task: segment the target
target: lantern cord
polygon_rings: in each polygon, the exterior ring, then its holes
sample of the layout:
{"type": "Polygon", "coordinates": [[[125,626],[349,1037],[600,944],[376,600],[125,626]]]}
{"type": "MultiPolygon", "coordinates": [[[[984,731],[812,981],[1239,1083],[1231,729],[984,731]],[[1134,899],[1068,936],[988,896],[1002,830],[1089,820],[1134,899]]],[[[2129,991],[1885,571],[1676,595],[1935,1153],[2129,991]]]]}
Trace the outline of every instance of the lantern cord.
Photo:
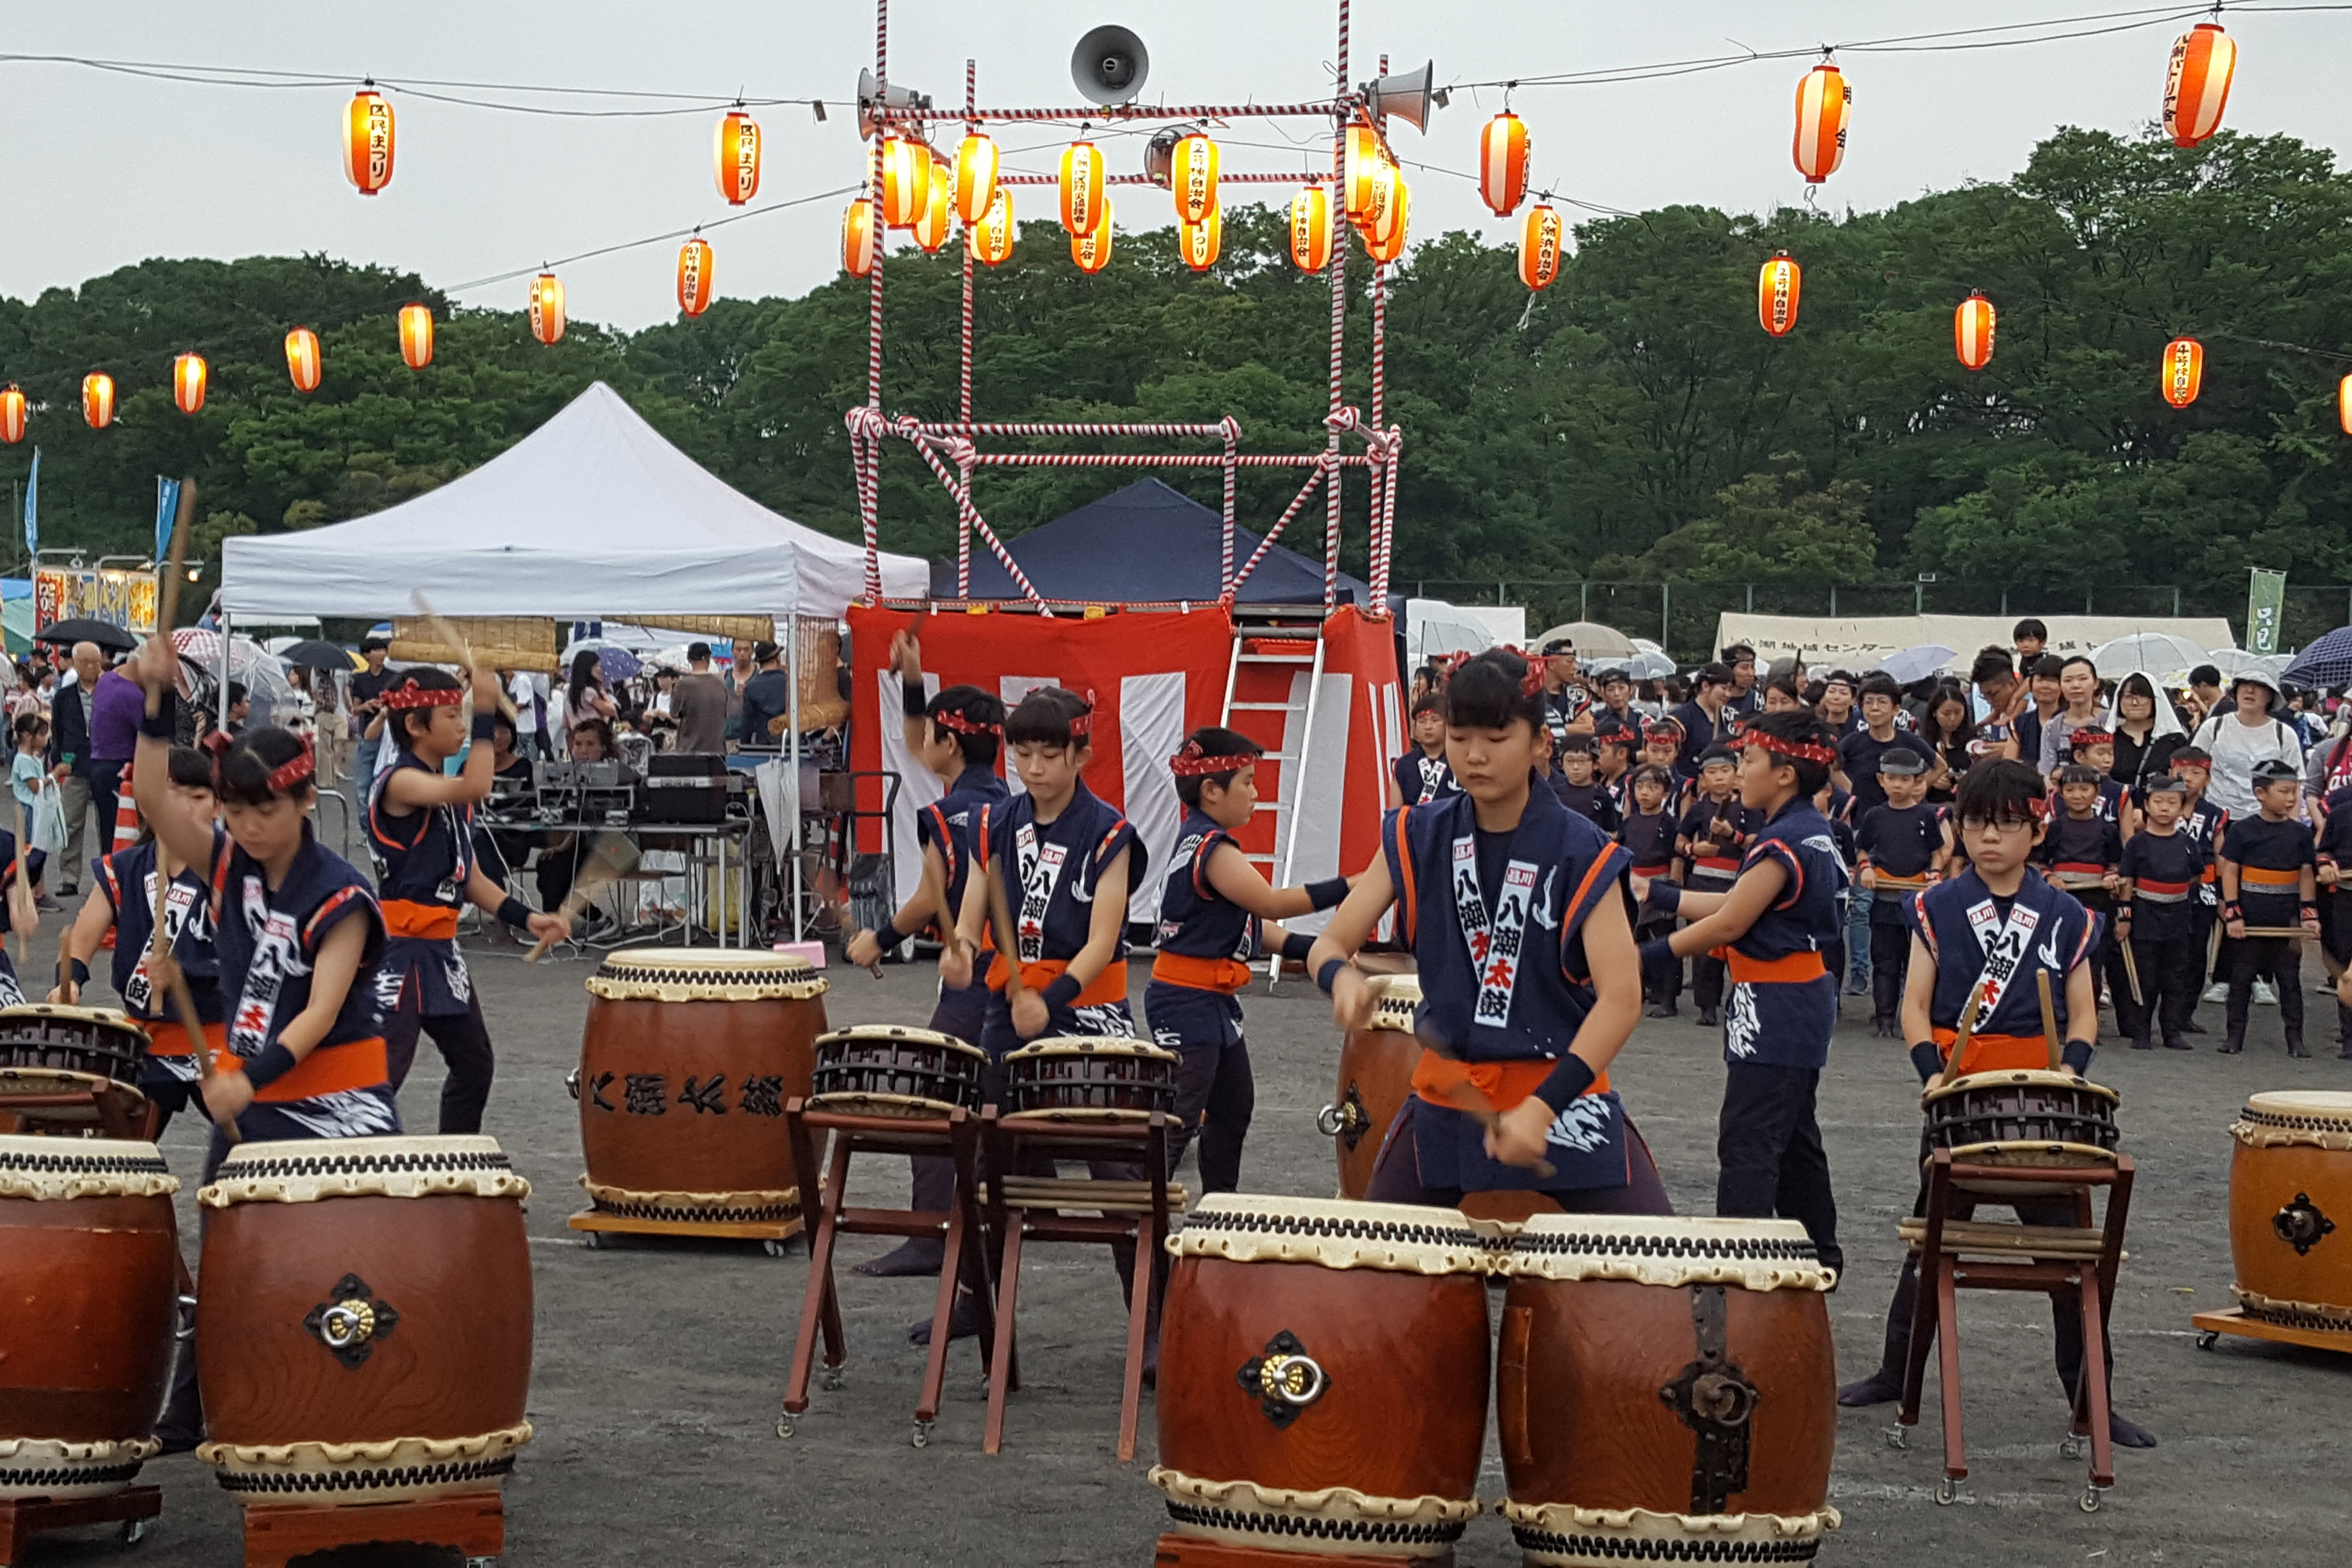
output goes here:
{"type": "Polygon", "coordinates": [[[441,291],[452,295],[583,261],[701,233],[704,228],[715,228],[751,218],[817,202],[854,195],[863,189],[862,183],[766,204],[710,220],[688,229],[673,229],[566,256],[533,268],[522,268],[447,287],[441,291]]]}

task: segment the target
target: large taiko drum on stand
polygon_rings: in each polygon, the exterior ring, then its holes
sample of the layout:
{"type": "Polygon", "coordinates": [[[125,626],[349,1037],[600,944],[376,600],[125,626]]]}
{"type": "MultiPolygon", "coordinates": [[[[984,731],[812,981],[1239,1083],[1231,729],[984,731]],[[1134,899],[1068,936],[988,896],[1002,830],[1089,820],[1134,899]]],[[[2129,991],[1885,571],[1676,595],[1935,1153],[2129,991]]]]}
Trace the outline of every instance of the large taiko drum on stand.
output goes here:
{"type": "Polygon", "coordinates": [[[81,1138],[0,1135],[0,1498],[86,1499],[121,1492],[160,1447],[150,1435],[170,1376],[176,1317],[178,1250],[172,1196],[179,1185],[152,1143],[81,1138]]]}
{"type": "Polygon", "coordinates": [[[2283,1328],[2352,1334],[2352,1093],[2338,1091],[2284,1091],[2252,1094],[2231,1131],[2235,1142],[2230,1179],[2231,1237],[2237,1297],[2246,1316],[2283,1328]]]}
{"type": "Polygon", "coordinates": [[[1205,1197],[1167,1245],[1174,1258],[1163,1313],[1157,1389],[1160,1463],[1150,1479],[1165,1494],[1175,1533],[1250,1549],[1415,1559],[1447,1556],[1479,1506],[1474,1492],[1485,1436],[1489,1350],[1485,1284],[1491,1242],[1456,1210],[1222,1194],[1205,1197]]]}
{"type": "Polygon", "coordinates": [[[575,1219],[575,1228],[628,1228],[626,1221],[672,1228],[706,1225],[771,1227],[778,1238],[798,1228],[801,1201],[782,1118],[784,1101],[809,1093],[814,1039],[825,1031],[824,979],[801,958],[766,951],[652,948],[612,952],[585,984],[591,996],[575,1090],[586,1170],[582,1179],[594,1206],[575,1219]]]}
{"type": "Polygon", "coordinates": [[[1503,1508],[1529,1564],[1612,1564],[1629,1561],[1786,1563],[1810,1561],[1838,1516],[1826,1503],[1836,1436],[1836,1368],[1825,1294],[1833,1282],[1801,1226],[1791,1221],[1555,1215],[1531,1216],[1513,1239],[1499,1266],[1508,1276],[1497,1361],[1497,1420],[1508,1498],[1503,1508]]]}
{"type": "Polygon", "coordinates": [[[1392,974],[1370,976],[1367,983],[1377,1002],[1372,1026],[1349,1032],[1342,1047],[1335,1100],[1318,1114],[1318,1130],[1335,1140],[1340,1197],[1360,1199],[1368,1190],[1380,1151],[1412,1092],[1412,1078],[1423,1050],[1414,1034],[1414,1015],[1422,998],[1416,974],[1392,974]]]}
{"type": "Polygon", "coordinates": [[[416,1500],[460,1491],[495,1491],[532,1430],[525,1417],[533,1339],[532,1279],[520,1201],[530,1192],[491,1137],[475,1135],[252,1142],[232,1148],[215,1182],[198,1194],[207,1214],[196,1324],[197,1360],[209,1440],[197,1453],[247,1507],[416,1500]]]}

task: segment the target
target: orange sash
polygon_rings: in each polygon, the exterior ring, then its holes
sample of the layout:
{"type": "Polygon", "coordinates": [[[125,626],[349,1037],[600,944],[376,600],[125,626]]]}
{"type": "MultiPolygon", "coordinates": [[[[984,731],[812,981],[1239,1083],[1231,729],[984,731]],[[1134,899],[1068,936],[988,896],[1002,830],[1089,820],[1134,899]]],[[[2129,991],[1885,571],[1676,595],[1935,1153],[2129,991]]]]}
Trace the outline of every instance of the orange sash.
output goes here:
{"type": "Polygon", "coordinates": [[[457,933],[459,910],[452,907],[387,899],[381,903],[387,936],[435,940],[453,940],[457,933]]]}
{"type": "Polygon", "coordinates": [[[1154,981],[1178,986],[1204,990],[1230,995],[1246,989],[1254,974],[1248,963],[1230,958],[1208,958],[1161,952],[1156,956],[1150,977],[1154,981]]]}
{"type": "Polygon", "coordinates": [[[1979,1032],[1971,1034],[1965,1060],[1958,1062],[1950,1061],[1950,1053],[1957,1041],[1957,1030],[1938,1027],[1933,1031],[1934,1041],[1946,1059],[1948,1079],[1994,1070],[2046,1069],[2049,1066],[2049,1046],[2042,1036],[2029,1037],[1979,1032]]]}
{"type": "MultiPolygon", "coordinates": [[[[186,1057],[194,1054],[184,1026],[175,1021],[157,1019],[143,1022],[150,1039],[149,1055],[156,1057],[186,1057]]],[[[218,1055],[226,1046],[225,1022],[215,1022],[203,1025],[204,1035],[217,1061],[218,1055]]]]}
{"type": "Polygon", "coordinates": [[[1822,957],[1818,951],[1803,951],[1772,960],[1755,959],[1739,953],[1736,949],[1723,950],[1731,977],[1735,983],[1803,983],[1822,976],[1827,973],[1822,957]]]}
{"type": "MultiPolygon", "coordinates": [[[[1557,1064],[1555,1059],[1545,1058],[1465,1062],[1423,1048],[1411,1081],[1418,1098],[1444,1109],[1463,1109],[1446,1093],[1466,1085],[1483,1097],[1498,1112],[1509,1110],[1532,1097],[1557,1064]]],[[[1607,1091],[1611,1083],[1603,1071],[1585,1092],[1589,1094],[1607,1091]]]]}
{"type": "MultiPolygon", "coordinates": [[[[386,1044],[380,1036],[331,1046],[319,1047],[283,1076],[256,1091],[256,1101],[282,1102],[382,1085],[389,1080],[386,1044]]],[[[219,1072],[243,1072],[245,1061],[223,1046],[215,1051],[215,1068],[219,1072]]]]}
{"type": "MultiPolygon", "coordinates": [[[[1082,991],[1073,1005],[1101,1005],[1127,1000],[1129,984],[1126,961],[1122,959],[1110,963],[1096,980],[1082,991]]],[[[1041,991],[1070,967],[1067,960],[1046,960],[1023,964],[1022,980],[1024,989],[1041,991]]],[[[997,953],[987,970],[986,984],[992,991],[1003,991],[1010,977],[1010,964],[1004,954],[997,953]]]]}

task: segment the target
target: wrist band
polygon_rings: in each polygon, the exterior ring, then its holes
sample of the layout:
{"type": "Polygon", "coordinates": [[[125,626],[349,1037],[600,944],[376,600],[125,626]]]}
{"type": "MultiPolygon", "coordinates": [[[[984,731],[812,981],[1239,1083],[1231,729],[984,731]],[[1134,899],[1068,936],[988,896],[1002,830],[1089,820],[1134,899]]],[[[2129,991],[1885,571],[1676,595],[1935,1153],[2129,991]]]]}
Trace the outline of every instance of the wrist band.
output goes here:
{"type": "Polygon", "coordinates": [[[902,710],[907,718],[928,718],[928,696],[921,680],[908,680],[902,677],[902,710]]]}
{"type": "Polygon", "coordinates": [[[1923,1085],[1931,1079],[1943,1065],[1941,1054],[1937,1045],[1931,1040],[1915,1043],[1909,1048],[1909,1055],[1923,1085]]]}
{"type": "Polygon", "coordinates": [[[476,711],[470,721],[469,739],[477,742],[489,742],[494,741],[497,714],[476,711]]]}
{"type": "Polygon", "coordinates": [[[1066,973],[1054,978],[1042,991],[1043,999],[1050,1009],[1066,1009],[1075,1005],[1083,989],[1081,984],[1073,976],[1066,973]]]}
{"type": "Polygon", "coordinates": [[[535,912],[519,898],[509,895],[503,900],[496,917],[499,921],[519,931],[528,932],[530,916],[535,912]]]}
{"type": "Polygon", "coordinates": [[[2299,918],[2305,920],[2315,920],[2318,912],[2316,903],[2301,903],[2299,907],[2299,918]]]}
{"type": "Polygon", "coordinates": [[[90,978],[90,971],[86,962],[79,958],[73,958],[68,961],[68,971],[74,984],[78,985],[87,984],[90,978]]]}
{"type": "Polygon", "coordinates": [[[1333,993],[1337,976],[1347,966],[1348,961],[1343,958],[1332,958],[1325,963],[1317,972],[1317,985],[1328,996],[1333,993]]]}
{"type": "Polygon", "coordinates": [[[1536,1090],[1537,1097],[1557,1114],[1591,1089],[1598,1076],[1591,1066],[1571,1052],[1564,1055],[1536,1090]]]}
{"type": "Polygon", "coordinates": [[[2235,900],[2230,900],[2221,904],[2220,912],[2223,921],[2242,920],[2243,912],[2241,904],[2235,900]]]}
{"type": "Polygon", "coordinates": [[[298,1064],[289,1048],[279,1042],[273,1042],[245,1064],[245,1075],[256,1091],[267,1086],[295,1068],[298,1064]]]}
{"type": "Polygon", "coordinates": [[[1304,964],[1310,956],[1315,938],[1304,932],[1290,932],[1286,935],[1280,948],[1280,956],[1285,960],[1304,964]]]}
{"type": "Polygon", "coordinates": [[[2094,1042],[2070,1038],[2064,1045],[2062,1055],[2062,1062],[2079,1075],[2085,1072],[2095,1052],[2094,1042]]]}
{"type": "Polygon", "coordinates": [[[1679,884],[1661,879],[1653,880],[1650,885],[1648,901],[1654,909],[1671,913],[1676,910],[1685,890],[1679,884]]]}
{"type": "Polygon", "coordinates": [[[176,692],[166,690],[161,694],[156,713],[149,714],[142,709],[138,729],[139,735],[168,742],[175,741],[177,733],[176,692]]]}
{"type": "Polygon", "coordinates": [[[1343,902],[1349,891],[1347,879],[1341,876],[1307,884],[1305,889],[1310,899],[1311,910],[1318,910],[1331,909],[1343,902]]]}
{"type": "Polygon", "coordinates": [[[1674,963],[1675,958],[1671,948],[1671,939],[1667,937],[1654,937],[1638,943],[1637,952],[1640,963],[1644,969],[1674,963]]]}

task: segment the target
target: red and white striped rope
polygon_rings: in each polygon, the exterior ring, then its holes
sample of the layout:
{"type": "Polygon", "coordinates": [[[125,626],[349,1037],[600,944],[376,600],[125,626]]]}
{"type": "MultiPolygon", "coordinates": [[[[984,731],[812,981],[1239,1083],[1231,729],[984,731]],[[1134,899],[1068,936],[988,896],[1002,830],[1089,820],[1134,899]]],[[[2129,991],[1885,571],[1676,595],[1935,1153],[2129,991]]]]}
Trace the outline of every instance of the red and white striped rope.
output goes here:
{"type": "MultiPolygon", "coordinates": [[[[1227,459],[1216,455],[1020,453],[975,453],[972,461],[980,468],[1208,468],[1223,467],[1227,459]]],[[[1381,460],[1367,455],[1318,453],[1315,454],[1237,454],[1233,460],[1234,468],[1366,468],[1381,460]]]]}
{"type": "Polygon", "coordinates": [[[1241,432],[1238,422],[1229,416],[1225,419],[1221,525],[1220,598],[1230,592],[1236,520],[1237,447],[1241,432]]]}
{"type": "MultiPolygon", "coordinates": [[[[1197,105],[1128,104],[1073,107],[969,107],[960,117],[978,124],[1068,121],[1083,124],[1088,122],[1217,120],[1314,117],[1328,118],[1352,109],[1359,98],[1350,92],[1348,96],[1311,102],[1277,104],[1197,105]]],[[[878,103],[867,107],[867,113],[877,123],[923,126],[938,121],[958,118],[957,112],[884,108],[878,103]]]]}
{"type": "MultiPolygon", "coordinates": [[[[1220,171],[1218,184],[1266,184],[1297,185],[1308,182],[1303,174],[1293,173],[1246,173],[1220,171]]],[[[1059,174],[1011,174],[999,175],[999,185],[1031,187],[1059,185],[1059,174]]],[[[1106,175],[1102,183],[1105,186],[1158,186],[1160,183],[1144,174],[1106,175]]]]}
{"type": "Polygon", "coordinates": [[[1214,423],[1013,422],[912,421],[913,427],[927,435],[990,436],[1100,435],[1223,437],[1230,419],[1214,423]]]}
{"type": "MultiPolygon", "coordinates": [[[[999,538],[972,503],[968,488],[961,486],[941,458],[927,444],[916,442],[913,447],[956,501],[961,527],[976,530],[1026,598],[1043,604],[1042,597],[999,538]]],[[[968,595],[968,585],[960,591],[968,595]]]]}

